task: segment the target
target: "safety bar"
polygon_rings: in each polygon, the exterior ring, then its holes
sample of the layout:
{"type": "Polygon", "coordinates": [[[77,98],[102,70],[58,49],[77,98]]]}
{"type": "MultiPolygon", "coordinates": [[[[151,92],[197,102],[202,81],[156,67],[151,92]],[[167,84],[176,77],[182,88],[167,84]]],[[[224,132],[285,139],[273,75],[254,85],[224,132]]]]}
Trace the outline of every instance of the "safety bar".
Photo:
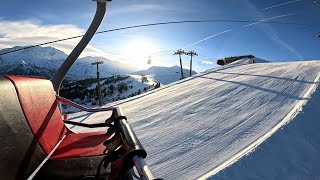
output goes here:
{"type": "Polygon", "coordinates": [[[56,100],[61,103],[67,105],[74,107],[83,111],[90,112],[98,112],[107,111],[111,111],[116,108],[112,106],[105,108],[94,109],[92,108],[87,108],[83,106],[69,100],[58,95],[56,95],[56,100]]]}
{"type": "Polygon", "coordinates": [[[127,119],[124,114],[121,108],[120,107],[116,107],[113,111],[112,116],[105,122],[110,122],[111,118],[114,122],[114,129],[121,139],[118,146],[123,148],[122,155],[124,157],[123,161],[124,167],[122,167],[126,170],[128,170],[134,167],[136,167],[140,177],[140,179],[147,180],[154,180],[154,178],[149,168],[144,160],[147,156],[147,153],[142,145],[139,140],[134,131],[127,121],[127,119]]]}
{"type": "Polygon", "coordinates": [[[151,171],[142,157],[138,156],[134,156],[133,159],[134,164],[137,170],[140,177],[140,179],[145,180],[154,180],[154,176],[153,176],[151,171]]]}
{"type": "Polygon", "coordinates": [[[119,133],[121,134],[122,142],[123,145],[125,150],[125,158],[127,159],[131,159],[135,156],[137,155],[142,157],[145,158],[147,157],[147,153],[137,137],[135,133],[132,128],[125,119],[122,119],[117,122],[115,122],[115,126],[119,128],[119,133]]]}

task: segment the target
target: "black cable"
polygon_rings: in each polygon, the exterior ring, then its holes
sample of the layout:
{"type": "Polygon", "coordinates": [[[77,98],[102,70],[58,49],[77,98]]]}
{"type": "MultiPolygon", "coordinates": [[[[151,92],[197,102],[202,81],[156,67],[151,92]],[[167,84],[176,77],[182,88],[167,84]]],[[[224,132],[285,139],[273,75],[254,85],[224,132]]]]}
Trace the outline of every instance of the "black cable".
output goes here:
{"type": "MultiPolygon", "coordinates": [[[[319,24],[306,24],[302,23],[286,22],[268,21],[270,22],[262,22],[254,20],[184,20],[182,21],[173,21],[165,22],[153,23],[137,25],[124,27],[108,30],[96,32],[95,34],[99,34],[116,31],[128,29],[138,28],[143,27],[153,26],[164,25],[173,24],[192,23],[209,23],[213,22],[217,23],[221,22],[240,23],[253,23],[257,22],[267,24],[272,24],[289,25],[308,26],[315,26],[319,24]]],[[[53,41],[51,41],[35,45],[33,45],[5,52],[0,53],[0,55],[3,55],[31,48],[35,47],[49,44],[78,38],[85,36],[83,35],[77,35],[79,36],[68,37],[70,38],[65,38],[53,41]]]]}

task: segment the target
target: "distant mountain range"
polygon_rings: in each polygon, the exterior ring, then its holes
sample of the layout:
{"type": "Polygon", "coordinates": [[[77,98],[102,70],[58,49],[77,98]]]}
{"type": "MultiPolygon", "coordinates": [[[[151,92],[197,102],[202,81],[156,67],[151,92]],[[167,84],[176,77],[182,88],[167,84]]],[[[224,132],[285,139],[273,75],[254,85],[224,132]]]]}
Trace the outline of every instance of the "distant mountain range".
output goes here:
{"type": "MultiPolygon", "coordinates": [[[[37,75],[44,76],[50,79],[54,76],[58,69],[67,57],[68,55],[61,51],[52,47],[35,47],[29,49],[23,50],[0,56],[0,73],[12,74],[27,75],[37,75]]],[[[100,72],[101,77],[106,77],[114,75],[131,73],[139,70],[130,65],[124,64],[109,60],[103,57],[84,57],[78,59],[67,74],[66,78],[70,80],[78,80],[92,77],[91,78],[96,76],[96,68],[90,64],[98,59],[100,61],[105,62],[99,66],[100,72]]],[[[5,52],[19,48],[22,48],[17,46],[12,48],[4,49],[0,50],[0,52],[5,52]]]]}
{"type": "MultiPolygon", "coordinates": [[[[68,55],[61,51],[52,47],[42,47],[41,46],[23,50],[0,56],[0,73],[3,74],[30,75],[34,75],[43,76],[49,79],[53,78],[53,77],[68,55]]],[[[179,66],[167,67],[153,66],[146,70],[139,71],[133,66],[109,60],[103,57],[84,57],[78,59],[67,74],[66,78],[71,81],[87,79],[96,77],[96,68],[90,64],[98,59],[99,61],[103,61],[103,64],[99,65],[100,75],[102,77],[109,77],[115,75],[123,75],[127,74],[140,75],[144,75],[153,79],[162,84],[167,84],[179,80],[181,76],[179,66]]],[[[16,47],[0,50],[0,52],[6,52],[22,47],[16,46],[16,47]]],[[[189,77],[189,70],[183,69],[185,77],[189,77]]],[[[197,74],[194,70],[191,74],[197,74]]]]}
{"type": "MultiPolygon", "coordinates": [[[[143,70],[132,73],[133,74],[142,75],[146,75],[144,76],[149,77],[156,81],[161,83],[162,84],[167,84],[180,80],[181,76],[181,71],[179,66],[168,67],[154,66],[146,70],[143,70]]],[[[183,70],[184,77],[189,77],[190,75],[190,70],[184,69],[183,70]]],[[[197,74],[197,72],[193,71],[192,70],[192,75],[197,74]]]]}

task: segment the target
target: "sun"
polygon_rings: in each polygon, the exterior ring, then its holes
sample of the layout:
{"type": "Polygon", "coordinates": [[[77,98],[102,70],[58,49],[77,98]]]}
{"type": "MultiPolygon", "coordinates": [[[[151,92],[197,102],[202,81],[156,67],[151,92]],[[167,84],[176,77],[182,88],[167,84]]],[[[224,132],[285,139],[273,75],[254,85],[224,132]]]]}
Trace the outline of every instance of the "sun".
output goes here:
{"type": "Polygon", "coordinates": [[[156,48],[155,47],[153,43],[144,39],[135,39],[135,40],[128,42],[128,43],[124,48],[124,54],[130,61],[129,63],[134,66],[140,69],[145,69],[149,67],[150,65],[147,64],[149,57],[150,56],[154,53],[156,48]]]}

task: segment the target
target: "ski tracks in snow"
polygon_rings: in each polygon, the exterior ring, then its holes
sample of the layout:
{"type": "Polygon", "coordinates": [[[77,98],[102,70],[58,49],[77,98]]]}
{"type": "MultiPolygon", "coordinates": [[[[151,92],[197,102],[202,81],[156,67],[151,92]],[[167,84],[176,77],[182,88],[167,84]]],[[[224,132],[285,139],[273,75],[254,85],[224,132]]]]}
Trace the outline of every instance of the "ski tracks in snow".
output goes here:
{"type": "MultiPolygon", "coordinates": [[[[129,121],[148,153],[147,162],[156,177],[167,179],[204,179],[210,177],[235,162],[240,158],[250,152],[285,124],[292,120],[318,85],[320,64],[318,60],[309,62],[273,63],[243,65],[237,66],[231,65],[221,68],[217,68],[169,85],[152,92],[114,104],[122,107],[129,121]]],[[[87,115],[85,122],[95,121],[99,118],[103,121],[108,115],[102,113],[97,115],[87,115]]],[[[78,119],[83,120],[84,116],[78,119]]]]}
{"type": "Polygon", "coordinates": [[[274,133],[284,125],[290,122],[298,113],[307,102],[307,100],[306,99],[310,97],[314,92],[318,85],[320,80],[320,70],[318,74],[318,75],[310,86],[310,87],[305,93],[302,97],[303,99],[299,100],[293,109],[285,116],[281,122],[280,122],[275,126],[268,132],[261,137],[256,141],[247,147],[242,150],[238,153],[214,169],[208,172],[202,176],[197,179],[203,180],[201,179],[206,179],[216,174],[220,171],[231,165],[237,161],[242,157],[245,155],[249,154],[251,152],[274,133]]]}

